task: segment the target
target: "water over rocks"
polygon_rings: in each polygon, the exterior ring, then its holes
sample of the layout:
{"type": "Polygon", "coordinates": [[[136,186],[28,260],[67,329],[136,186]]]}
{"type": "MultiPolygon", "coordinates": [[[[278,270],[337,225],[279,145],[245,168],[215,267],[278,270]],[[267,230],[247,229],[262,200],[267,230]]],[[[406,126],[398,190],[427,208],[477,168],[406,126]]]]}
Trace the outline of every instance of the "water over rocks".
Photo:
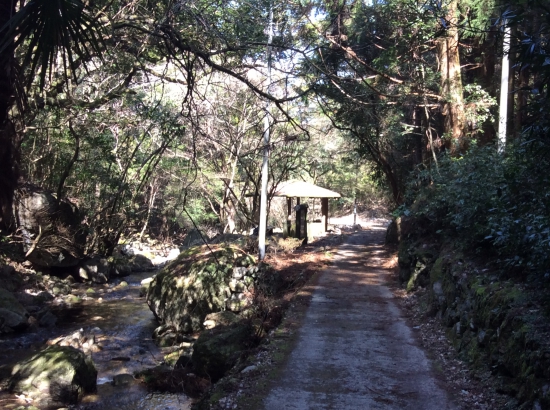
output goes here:
{"type": "MultiPolygon", "coordinates": [[[[30,355],[42,354],[45,338],[50,352],[54,349],[75,349],[91,357],[97,363],[99,400],[88,395],[78,408],[96,408],[86,400],[98,400],[108,408],[121,408],[118,403],[132,403],[140,408],[136,400],[142,400],[146,383],[151,388],[148,380],[141,378],[125,384],[125,375],[131,375],[145,368],[154,369],[170,366],[170,372],[158,373],[164,375],[173,372],[175,363],[187,393],[196,396],[208,388],[212,375],[219,377],[232,366],[254,337],[254,331],[249,316],[253,314],[251,306],[255,294],[260,290],[266,294],[275,294],[282,281],[268,265],[256,266],[255,259],[237,246],[214,244],[188,249],[181,254],[173,249],[161,258],[178,258],[149,279],[146,272],[129,276],[123,281],[113,273],[113,266],[130,260],[145,261],[147,269],[154,266],[148,256],[158,262],[158,257],[136,253],[109,258],[91,257],[80,263],[78,270],[86,266],[87,279],[70,275],[57,276],[39,273],[18,265],[24,279],[13,288],[14,292],[5,291],[7,298],[18,306],[21,326],[9,330],[29,330],[13,336],[13,343],[8,340],[0,341],[1,348],[7,347],[17,354],[8,361],[24,366],[30,355]],[[154,333],[157,337],[156,346],[152,343],[151,336],[155,325],[151,313],[138,298],[145,295],[153,307],[161,307],[154,312],[161,323],[154,333]],[[122,400],[111,389],[129,390],[131,398],[122,400]],[[235,333],[241,335],[243,339],[235,343],[227,343],[228,337],[235,333]],[[198,344],[196,332],[211,329],[198,344]],[[222,354],[215,343],[221,343],[222,354]],[[198,353],[194,353],[194,345],[198,346],[198,353]]],[[[71,392],[64,400],[73,403],[81,398],[81,391],[89,392],[88,388],[72,387],[56,389],[71,392]]],[[[20,387],[13,387],[12,392],[24,391],[29,399],[35,394],[20,387]]],[[[62,394],[54,392],[54,397],[47,400],[60,402],[62,394]]],[[[176,399],[188,403],[180,392],[176,399]]],[[[7,359],[10,353],[0,355],[7,359]]]]}

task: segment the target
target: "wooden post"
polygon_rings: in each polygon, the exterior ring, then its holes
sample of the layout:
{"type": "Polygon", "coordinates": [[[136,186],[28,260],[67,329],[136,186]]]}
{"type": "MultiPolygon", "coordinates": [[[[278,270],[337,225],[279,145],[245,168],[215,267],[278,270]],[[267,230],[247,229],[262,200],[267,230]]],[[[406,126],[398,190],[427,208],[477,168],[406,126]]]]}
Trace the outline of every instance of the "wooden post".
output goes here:
{"type": "Polygon", "coordinates": [[[307,243],[307,215],[308,207],[306,203],[302,206],[298,205],[294,208],[298,210],[296,210],[296,238],[301,239],[305,239],[305,243],[307,243]]]}
{"type": "MultiPolygon", "coordinates": [[[[299,211],[296,211],[295,216],[296,214],[295,231],[295,238],[300,238],[300,228],[301,230],[299,216],[299,211]]],[[[297,197],[296,200],[296,206],[297,208],[300,204],[300,202],[301,202],[299,197],[297,197]]]]}
{"type": "Polygon", "coordinates": [[[322,220],[324,224],[324,231],[325,233],[328,229],[328,198],[321,198],[321,206],[322,220]]]}
{"type": "Polygon", "coordinates": [[[295,207],[296,210],[295,215],[295,236],[296,238],[300,238],[301,230],[301,217],[300,219],[301,214],[299,205],[298,203],[295,207]]]}
{"type": "Polygon", "coordinates": [[[292,222],[291,218],[292,212],[292,199],[291,197],[287,197],[287,236],[290,237],[291,237],[291,228],[292,222]]]}

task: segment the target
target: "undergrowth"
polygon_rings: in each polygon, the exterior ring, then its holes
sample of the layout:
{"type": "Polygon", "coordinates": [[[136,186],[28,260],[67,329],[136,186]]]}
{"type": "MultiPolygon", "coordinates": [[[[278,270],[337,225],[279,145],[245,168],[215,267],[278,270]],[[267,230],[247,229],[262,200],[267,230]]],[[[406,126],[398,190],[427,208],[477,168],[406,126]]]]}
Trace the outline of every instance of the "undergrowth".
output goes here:
{"type": "Polygon", "coordinates": [[[426,234],[439,236],[442,240],[450,238],[463,248],[487,256],[494,256],[494,260],[508,272],[534,273],[548,279],[550,266],[550,184],[550,163],[544,149],[540,150],[531,142],[508,148],[506,155],[499,154],[494,147],[473,147],[465,154],[458,158],[445,157],[440,160],[438,168],[418,171],[409,187],[406,204],[397,210],[399,214],[413,217],[420,222],[426,234]]]}

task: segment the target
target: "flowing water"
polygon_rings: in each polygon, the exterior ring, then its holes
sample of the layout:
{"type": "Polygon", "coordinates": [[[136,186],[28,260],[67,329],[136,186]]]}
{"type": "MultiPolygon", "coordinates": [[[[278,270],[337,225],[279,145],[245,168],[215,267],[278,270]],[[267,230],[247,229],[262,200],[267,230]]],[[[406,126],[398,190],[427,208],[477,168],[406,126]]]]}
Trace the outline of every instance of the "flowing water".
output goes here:
{"type": "MultiPolygon", "coordinates": [[[[190,408],[191,399],[183,394],[155,393],[148,392],[144,386],[138,383],[130,376],[142,369],[153,367],[162,362],[163,356],[161,351],[153,342],[151,336],[157,324],[143,297],[139,296],[141,280],[152,275],[148,272],[132,274],[124,279],[128,286],[121,286],[117,283],[94,286],[94,293],[85,291],[91,287],[84,285],[77,285],[77,291],[82,297],[82,301],[71,305],[52,306],[52,312],[57,316],[58,321],[55,327],[22,334],[0,339],[0,363],[5,364],[28,357],[55,339],[68,336],[82,329],[82,334],[94,334],[97,346],[91,354],[98,371],[97,394],[87,395],[75,409],[134,410],[181,410],[190,408]],[[117,385],[112,385],[116,375],[122,381],[117,385]]],[[[0,396],[0,408],[9,408],[8,403],[15,405],[17,400],[14,396],[3,392],[0,396]]]]}

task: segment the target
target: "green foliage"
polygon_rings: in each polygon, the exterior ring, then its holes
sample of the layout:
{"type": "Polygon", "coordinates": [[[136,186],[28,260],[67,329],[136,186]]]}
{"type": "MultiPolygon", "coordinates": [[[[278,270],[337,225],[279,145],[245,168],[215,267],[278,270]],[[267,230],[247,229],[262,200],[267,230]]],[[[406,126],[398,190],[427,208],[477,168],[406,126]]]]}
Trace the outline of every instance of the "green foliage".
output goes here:
{"type": "Polygon", "coordinates": [[[524,5],[520,13],[513,17],[511,25],[516,26],[527,25],[532,22],[534,27],[521,33],[520,41],[515,50],[518,54],[519,64],[522,70],[532,71],[534,79],[533,84],[526,87],[529,92],[528,109],[526,113],[528,117],[524,132],[526,139],[531,142],[532,152],[537,159],[548,155],[550,148],[550,115],[548,115],[550,107],[550,15],[544,7],[533,8],[524,5]]]}
{"type": "MultiPolygon", "coordinates": [[[[195,197],[193,198],[189,198],[187,204],[186,208],[189,214],[189,217],[196,223],[200,225],[216,223],[218,219],[218,217],[213,210],[209,208],[206,198],[202,197],[195,197]]],[[[182,223],[189,228],[193,227],[190,222],[190,221],[187,221],[182,223]]]]}
{"type": "MultiPolygon", "coordinates": [[[[431,107],[439,106],[440,101],[433,98],[439,94],[440,82],[434,41],[437,36],[437,18],[439,10],[407,0],[393,0],[386,2],[356,2],[349,13],[342,11],[340,17],[346,24],[341,27],[333,27],[334,39],[313,64],[304,63],[308,73],[317,72],[318,77],[311,77],[324,112],[350,139],[363,159],[371,160],[377,180],[383,180],[389,187],[395,203],[400,205],[409,171],[425,159],[429,133],[440,127],[440,118],[436,117],[431,107]],[[343,49],[333,44],[336,38],[343,49]],[[346,47],[353,50],[354,54],[344,51],[346,47]]],[[[433,132],[433,140],[438,137],[437,132],[433,132]]],[[[324,6],[329,10],[332,4],[328,3],[324,6]]],[[[331,18],[331,24],[338,20],[331,18]]]]}
{"type": "Polygon", "coordinates": [[[550,267],[550,194],[546,191],[550,180],[550,161],[541,159],[533,163],[525,146],[511,147],[506,158],[497,153],[493,147],[473,148],[461,158],[443,158],[439,165],[439,172],[434,169],[417,173],[411,187],[407,213],[430,221],[434,232],[454,239],[458,237],[465,247],[479,252],[496,254],[505,266],[519,268],[528,272],[542,272],[550,267]]]}
{"type": "MultiPolygon", "coordinates": [[[[154,229],[163,235],[191,225],[218,225],[220,230],[240,231],[256,224],[257,218],[264,110],[265,72],[259,61],[265,59],[266,17],[272,3],[217,0],[173,3],[125,2],[92,3],[102,9],[110,30],[109,42],[99,51],[100,34],[79,1],[65,0],[59,4],[76,6],[69,15],[41,8],[39,24],[69,23],[69,37],[52,27],[60,42],[53,50],[66,50],[82,59],[82,65],[72,67],[74,81],[63,75],[68,69],[52,63],[52,50],[36,60],[34,31],[20,32],[18,61],[25,62],[25,55],[33,55],[32,65],[47,67],[55,80],[43,76],[35,86],[29,112],[22,113],[22,165],[28,179],[80,202],[89,231],[94,234],[89,249],[102,251],[101,240],[112,244],[121,236],[154,229]],[[76,31],[73,16],[82,23],[82,33],[76,31]],[[50,21],[43,17],[52,12],[59,13],[50,21]]],[[[271,109],[271,185],[292,177],[307,179],[341,192],[350,203],[355,198],[370,205],[389,191],[380,187],[388,184],[396,204],[400,204],[411,169],[427,166],[445,149],[441,140],[448,113],[443,110],[439,69],[438,42],[444,34],[449,1],[421,4],[411,0],[364,2],[284,2],[274,6],[275,35],[273,57],[275,61],[272,93],[284,100],[290,88],[314,90],[297,101],[280,102],[271,109]],[[301,79],[292,78],[288,73],[300,71],[301,79]],[[303,46],[301,58],[292,57],[303,46]],[[290,119],[303,128],[289,126],[290,119]]],[[[489,243],[504,250],[497,233],[507,231],[491,226],[489,209],[500,209],[493,191],[509,185],[510,161],[526,176],[529,159],[499,161],[471,153],[459,160],[443,160],[440,174],[420,173],[417,178],[436,182],[421,195],[436,195],[433,203],[428,204],[431,218],[444,218],[450,229],[470,231],[473,243],[489,243]],[[493,181],[486,192],[479,189],[479,179],[493,181]]],[[[465,87],[466,117],[471,126],[466,137],[473,137],[491,118],[495,91],[479,73],[480,36],[460,43],[469,82],[465,87]]],[[[460,2],[460,33],[476,33],[488,24],[495,2],[460,2]]],[[[533,38],[531,57],[539,71],[546,73],[546,37],[533,38]]],[[[26,2],[27,10],[45,2],[26,2]]],[[[540,105],[541,118],[546,106],[540,105]]]]}
{"type": "Polygon", "coordinates": [[[491,18],[494,17],[497,1],[493,0],[464,0],[459,2],[460,10],[464,19],[463,23],[461,25],[463,28],[463,36],[466,37],[478,36],[483,35],[491,24],[491,18]]]}
{"type": "Polygon", "coordinates": [[[472,83],[464,86],[466,108],[465,108],[466,120],[472,125],[471,128],[478,129],[479,126],[489,120],[494,120],[494,116],[491,110],[493,107],[497,106],[497,100],[478,84],[472,83]]]}

